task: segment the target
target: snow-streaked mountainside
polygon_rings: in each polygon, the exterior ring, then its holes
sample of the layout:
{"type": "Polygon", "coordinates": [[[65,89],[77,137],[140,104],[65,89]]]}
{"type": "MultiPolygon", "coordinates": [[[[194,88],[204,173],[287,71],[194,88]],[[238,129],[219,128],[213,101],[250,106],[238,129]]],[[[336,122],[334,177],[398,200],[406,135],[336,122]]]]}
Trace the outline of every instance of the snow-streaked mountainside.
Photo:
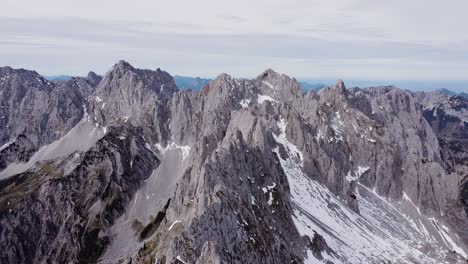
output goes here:
{"type": "Polygon", "coordinates": [[[164,71],[138,69],[121,60],[102,77],[91,72],[87,77],[75,77],[68,80],[48,81],[33,71],[0,67],[0,151],[0,263],[467,263],[468,252],[468,100],[460,96],[451,96],[439,92],[413,93],[393,87],[347,88],[341,80],[335,86],[304,92],[295,79],[269,69],[253,79],[239,79],[223,74],[205,83],[200,91],[179,89],[172,76],[164,71]]]}

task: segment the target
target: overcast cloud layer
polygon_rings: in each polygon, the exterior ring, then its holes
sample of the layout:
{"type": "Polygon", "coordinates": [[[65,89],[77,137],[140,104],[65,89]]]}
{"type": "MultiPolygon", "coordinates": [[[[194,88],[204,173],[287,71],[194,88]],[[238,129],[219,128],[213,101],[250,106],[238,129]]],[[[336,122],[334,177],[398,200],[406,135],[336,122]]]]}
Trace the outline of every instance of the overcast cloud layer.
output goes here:
{"type": "Polygon", "coordinates": [[[251,77],[269,68],[301,78],[316,79],[341,78],[345,79],[450,81],[459,80],[468,80],[468,0],[438,1],[434,0],[390,1],[360,0],[320,0],[260,1],[256,0],[220,1],[209,0],[197,1],[134,1],[106,0],[94,1],[46,0],[36,1],[0,0],[0,64],[35,69],[46,75],[64,74],[83,75],[90,69],[102,74],[119,59],[126,59],[137,67],[152,68],[161,67],[172,74],[211,77],[225,71],[235,76],[251,77]]]}

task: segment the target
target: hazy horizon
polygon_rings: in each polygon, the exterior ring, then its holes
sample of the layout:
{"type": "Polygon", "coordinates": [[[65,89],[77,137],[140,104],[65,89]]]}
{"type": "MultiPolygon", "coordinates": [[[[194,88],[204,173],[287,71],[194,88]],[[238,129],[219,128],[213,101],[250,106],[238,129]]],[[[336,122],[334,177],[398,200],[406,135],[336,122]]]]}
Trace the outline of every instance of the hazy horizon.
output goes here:
{"type": "MultiPolygon", "coordinates": [[[[302,79],[384,80],[407,80],[422,82],[462,82],[468,78],[468,37],[466,33],[468,2],[463,0],[453,0],[442,4],[435,0],[394,1],[388,2],[365,0],[338,0],[322,1],[314,0],[272,1],[262,0],[252,1],[242,0],[220,4],[215,0],[161,2],[145,0],[130,2],[121,0],[83,1],[77,2],[46,0],[39,2],[26,2],[2,0],[0,12],[0,64],[33,69],[45,75],[71,74],[82,75],[91,70],[103,74],[116,62],[123,58],[140,68],[150,68],[161,67],[170,73],[185,76],[215,76],[222,72],[237,76],[252,77],[268,68],[302,79]]],[[[459,83],[445,88],[461,90],[459,83]]]]}
{"type": "MultiPolygon", "coordinates": [[[[414,91],[431,91],[444,88],[456,92],[468,92],[468,80],[394,80],[376,79],[354,78],[349,78],[349,79],[338,77],[334,78],[306,77],[295,76],[292,74],[283,73],[295,78],[301,82],[307,82],[311,84],[320,84],[333,85],[337,80],[342,79],[348,88],[357,87],[365,88],[366,87],[392,85],[402,89],[406,89],[414,91]]],[[[213,79],[223,72],[221,72],[213,76],[205,76],[187,75],[169,72],[167,72],[173,76],[177,76],[197,78],[208,79],[213,79]]],[[[78,76],[86,76],[88,72],[77,74],[45,74],[39,71],[39,74],[48,77],[71,76],[71,77],[78,76]]],[[[231,76],[238,78],[254,78],[264,71],[259,71],[257,75],[241,76],[231,76]]],[[[159,67],[140,67],[137,65],[132,64],[136,68],[155,69],[159,67]]],[[[104,72],[95,72],[100,75],[104,75],[106,71],[104,72]]],[[[166,70],[164,68],[160,67],[162,70],[166,70]]],[[[109,69],[113,66],[110,64],[109,69]]],[[[28,69],[32,71],[36,69],[28,69]]],[[[226,73],[232,75],[228,72],[224,72],[226,73]]]]}

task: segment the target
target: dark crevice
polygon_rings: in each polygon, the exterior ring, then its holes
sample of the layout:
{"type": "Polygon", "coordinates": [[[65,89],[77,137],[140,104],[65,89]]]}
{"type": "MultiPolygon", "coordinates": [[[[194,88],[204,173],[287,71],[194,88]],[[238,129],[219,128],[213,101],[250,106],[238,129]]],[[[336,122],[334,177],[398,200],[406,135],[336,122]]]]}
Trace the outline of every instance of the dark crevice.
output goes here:
{"type": "Polygon", "coordinates": [[[142,241],[148,238],[157,231],[161,223],[164,219],[166,215],[166,211],[169,206],[170,202],[170,199],[169,199],[163,209],[164,210],[159,211],[153,221],[152,221],[146,226],[143,229],[140,233],[140,240],[142,241]]]}

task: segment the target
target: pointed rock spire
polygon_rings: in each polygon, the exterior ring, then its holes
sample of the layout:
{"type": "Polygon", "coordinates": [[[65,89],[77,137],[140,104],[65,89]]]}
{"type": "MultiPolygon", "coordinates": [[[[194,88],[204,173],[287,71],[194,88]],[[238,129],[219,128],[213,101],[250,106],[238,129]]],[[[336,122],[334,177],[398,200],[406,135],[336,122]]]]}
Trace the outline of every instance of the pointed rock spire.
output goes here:
{"type": "Polygon", "coordinates": [[[261,79],[266,78],[270,77],[270,78],[272,77],[282,75],[270,68],[269,68],[266,70],[256,78],[261,79]]]}
{"type": "Polygon", "coordinates": [[[258,86],[262,93],[262,94],[267,95],[277,100],[284,101],[289,101],[293,97],[300,96],[301,92],[300,86],[296,79],[290,77],[284,74],[279,73],[270,68],[259,75],[256,80],[258,86]]]}
{"type": "Polygon", "coordinates": [[[343,80],[342,79],[338,79],[335,86],[338,90],[343,92],[346,91],[346,88],[343,80]]]}
{"type": "Polygon", "coordinates": [[[134,69],[134,68],[131,64],[124,60],[121,60],[115,64],[113,68],[116,69],[134,69]]]}
{"type": "Polygon", "coordinates": [[[87,76],[86,79],[93,84],[96,85],[101,81],[102,77],[98,75],[94,72],[92,71],[90,71],[87,76]]]}
{"type": "Polygon", "coordinates": [[[94,79],[98,78],[98,76],[95,72],[91,71],[90,71],[87,76],[88,79],[94,79]]]}
{"type": "Polygon", "coordinates": [[[333,90],[336,94],[337,93],[346,97],[348,96],[348,92],[345,85],[344,81],[342,79],[338,79],[334,87],[333,86],[333,90]]]}

